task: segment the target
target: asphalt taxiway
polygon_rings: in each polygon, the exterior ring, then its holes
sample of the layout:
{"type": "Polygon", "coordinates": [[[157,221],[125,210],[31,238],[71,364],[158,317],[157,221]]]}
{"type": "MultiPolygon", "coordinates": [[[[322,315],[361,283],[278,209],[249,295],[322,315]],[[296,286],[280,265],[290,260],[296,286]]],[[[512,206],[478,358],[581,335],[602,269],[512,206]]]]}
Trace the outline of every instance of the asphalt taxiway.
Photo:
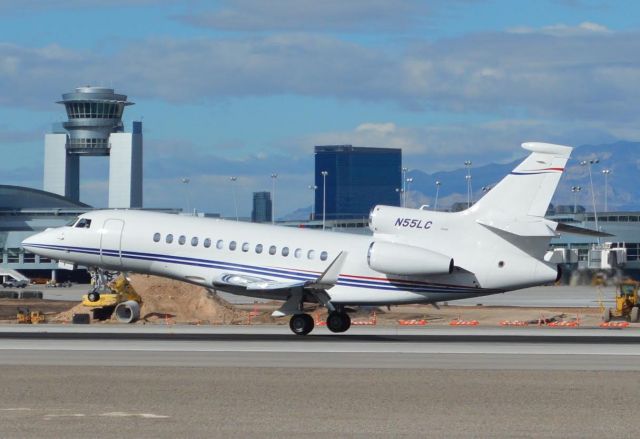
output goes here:
{"type": "Polygon", "coordinates": [[[276,438],[293,435],[315,437],[571,437],[628,437],[637,432],[636,411],[640,401],[640,333],[637,329],[609,330],[590,328],[354,328],[346,334],[334,335],[321,327],[305,338],[292,335],[284,326],[222,327],[115,325],[18,327],[0,325],[0,437],[189,437],[276,438]]]}

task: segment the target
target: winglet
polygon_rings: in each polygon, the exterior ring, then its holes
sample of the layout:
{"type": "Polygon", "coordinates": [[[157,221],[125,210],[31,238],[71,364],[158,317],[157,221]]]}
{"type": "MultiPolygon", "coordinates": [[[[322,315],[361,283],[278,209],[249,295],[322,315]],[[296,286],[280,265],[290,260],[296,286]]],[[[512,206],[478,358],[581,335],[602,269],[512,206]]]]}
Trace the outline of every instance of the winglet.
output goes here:
{"type": "Polygon", "coordinates": [[[328,289],[332,287],[337,283],[342,267],[343,263],[347,256],[347,252],[343,251],[338,254],[338,255],[321,275],[318,279],[309,283],[305,286],[306,288],[319,289],[328,289]]]}

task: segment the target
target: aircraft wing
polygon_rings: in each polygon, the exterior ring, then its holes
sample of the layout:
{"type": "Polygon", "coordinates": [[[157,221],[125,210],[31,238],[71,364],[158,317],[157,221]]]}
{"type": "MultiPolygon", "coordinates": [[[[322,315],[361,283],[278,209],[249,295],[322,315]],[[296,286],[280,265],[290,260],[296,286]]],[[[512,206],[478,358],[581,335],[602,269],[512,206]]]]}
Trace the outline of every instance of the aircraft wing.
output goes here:
{"type": "Polygon", "coordinates": [[[215,284],[232,286],[245,288],[247,290],[260,290],[264,291],[273,290],[283,290],[298,287],[303,287],[309,281],[276,281],[259,277],[233,273],[228,273],[220,276],[219,280],[215,284]]]}
{"type": "Polygon", "coordinates": [[[248,291],[263,291],[286,290],[296,288],[301,288],[311,290],[324,290],[329,289],[337,283],[342,265],[347,253],[342,251],[329,265],[321,275],[317,279],[301,281],[299,280],[287,281],[266,279],[260,277],[236,273],[228,273],[222,274],[216,284],[221,285],[225,285],[244,288],[248,291]]]}

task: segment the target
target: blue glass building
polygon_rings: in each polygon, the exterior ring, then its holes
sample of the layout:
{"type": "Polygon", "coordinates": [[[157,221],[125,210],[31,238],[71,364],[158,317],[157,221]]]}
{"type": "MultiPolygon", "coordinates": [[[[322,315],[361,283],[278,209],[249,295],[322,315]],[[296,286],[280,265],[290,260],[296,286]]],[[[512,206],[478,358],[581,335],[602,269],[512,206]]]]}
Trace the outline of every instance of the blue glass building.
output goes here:
{"type": "Polygon", "coordinates": [[[272,218],[272,207],[271,192],[253,192],[253,206],[251,218],[252,222],[271,222],[272,218]]]}
{"type": "Polygon", "coordinates": [[[402,187],[401,177],[402,158],[401,149],[387,148],[354,147],[350,145],[315,146],[315,210],[317,218],[321,218],[323,210],[323,171],[327,172],[326,179],[326,219],[367,218],[371,208],[378,204],[400,206],[400,194],[397,190],[402,187]]]}

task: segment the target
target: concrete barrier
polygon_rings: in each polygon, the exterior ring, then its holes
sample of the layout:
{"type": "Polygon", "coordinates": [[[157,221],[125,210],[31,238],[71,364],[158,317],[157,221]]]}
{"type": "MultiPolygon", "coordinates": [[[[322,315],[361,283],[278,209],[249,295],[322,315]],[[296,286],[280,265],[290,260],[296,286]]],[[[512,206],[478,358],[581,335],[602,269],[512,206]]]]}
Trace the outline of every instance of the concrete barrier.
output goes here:
{"type": "Polygon", "coordinates": [[[22,299],[43,299],[43,292],[39,291],[21,291],[19,294],[19,298],[22,299]]]}
{"type": "Polygon", "coordinates": [[[0,299],[18,299],[19,297],[19,293],[14,291],[0,291],[0,299]]]}

